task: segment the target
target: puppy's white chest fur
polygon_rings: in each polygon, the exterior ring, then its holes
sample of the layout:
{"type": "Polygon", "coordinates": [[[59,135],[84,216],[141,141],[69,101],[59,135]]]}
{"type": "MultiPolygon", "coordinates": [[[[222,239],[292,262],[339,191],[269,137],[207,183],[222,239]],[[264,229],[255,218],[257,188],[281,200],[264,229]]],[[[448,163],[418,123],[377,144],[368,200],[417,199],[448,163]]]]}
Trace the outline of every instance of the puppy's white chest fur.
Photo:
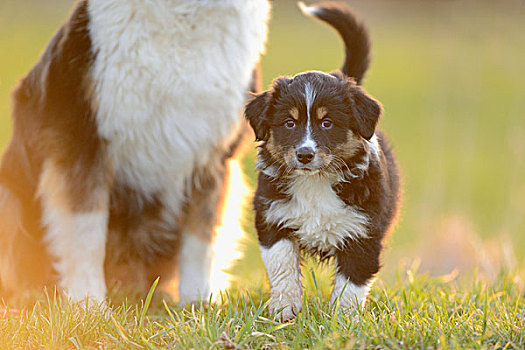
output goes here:
{"type": "Polygon", "coordinates": [[[202,0],[160,1],[114,0],[91,0],[89,4],[90,26],[93,48],[96,57],[92,73],[95,89],[98,133],[109,142],[109,150],[114,162],[116,176],[118,180],[147,194],[162,192],[167,188],[183,193],[184,181],[191,176],[195,167],[205,164],[212,152],[225,144],[240,120],[239,111],[243,104],[251,73],[264,47],[269,6],[266,0],[228,0],[222,1],[202,0]]]}
{"type": "Polygon", "coordinates": [[[304,246],[328,253],[333,253],[336,248],[341,246],[345,238],[356,239],[367,237],[367,225],[369,221],[368,216],[352,206],[348,206],[340,199],[332,188],[333,180],[318,174],[313,175],[298,175],[289,186],[287,192],[291,197],[290,199],[274,201],[270,205],[266,213],[266,220],[271,223],[296,230],[296,235],[304,246]]]}

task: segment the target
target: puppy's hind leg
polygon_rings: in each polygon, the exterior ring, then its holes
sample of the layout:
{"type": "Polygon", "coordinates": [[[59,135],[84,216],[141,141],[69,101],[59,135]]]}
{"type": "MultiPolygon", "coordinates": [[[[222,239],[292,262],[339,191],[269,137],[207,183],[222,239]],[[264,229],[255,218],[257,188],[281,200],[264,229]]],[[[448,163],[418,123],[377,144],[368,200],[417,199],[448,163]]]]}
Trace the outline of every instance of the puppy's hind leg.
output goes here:
{"type": "Polygon", "coordinates": [[[26,213],[31,208],[25,208],[21,200],[11,191],[6,187],[0,185],[0,297],[21,297],[32,289],[39,288],[51,283],[52,270],[49,259],[41,242],[37,232],[29,232],[28,228],[38,228],[38,222],[27,222],[38,215],[34,213],[26,213]]]}

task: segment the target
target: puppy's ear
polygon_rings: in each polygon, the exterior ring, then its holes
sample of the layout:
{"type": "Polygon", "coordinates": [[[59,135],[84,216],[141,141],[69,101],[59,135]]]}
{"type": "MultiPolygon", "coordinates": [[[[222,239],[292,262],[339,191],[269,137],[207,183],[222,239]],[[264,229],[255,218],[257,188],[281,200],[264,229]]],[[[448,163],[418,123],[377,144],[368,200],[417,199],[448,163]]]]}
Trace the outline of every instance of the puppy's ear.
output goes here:
{"type": "Polygon", "coordinates": [[[245,112],[245,117],[249,122],[255,133],[256,137],[256,141],[266,141],[269,136],[269,127],[267,123],[266,116],[267,111],[269,106],[271,95],[271,91],[267,91],[260,94],[254,95],[254,98],[246,105],[245,112]]]}
{"type": "Polygon", "coordinates": [[[374,134],[378,121],[382,114],[382,108],[380,103],[369,95],[365,90],[358,86],[355,85],[351,87],[351,97],[354,102],[354,115],[352,119],[353,127],[363,138],[370,140],[374,134]]]}
{"type": "Polygon", "coordinates": [[[278,100],[281,95],[286,92],[292,79],[287,77],[279,77],[274,80],[272,86],[271,90],[258,94],[254,95],[254,98],[246,105],[245,114],[246,119],[248,120],[256,135],[256,141],[267,141],[270,135],[270,128],[268,122],[268,112],[272,100],[278,100]]]}
{"type": "Polygon", "coordinates": [[[273,97],[277,99],[283,94],[285,94],[288,90],[288,88],[293,79],[289,77],[283,76],[282,76],[275,79],[274,80],[272,84],[273,90],[273,97]]]}

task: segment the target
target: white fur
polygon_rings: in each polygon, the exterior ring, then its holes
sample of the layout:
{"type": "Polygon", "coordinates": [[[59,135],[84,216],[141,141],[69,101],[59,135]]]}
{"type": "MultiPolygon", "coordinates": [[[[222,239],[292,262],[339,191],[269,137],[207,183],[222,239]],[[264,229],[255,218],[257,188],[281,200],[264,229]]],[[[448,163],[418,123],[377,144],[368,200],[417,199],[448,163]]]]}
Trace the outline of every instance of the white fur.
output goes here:
{"type": "Polygon", "coordinates": [[[367,140],[365,139],[366,144],[368,145],[369,153],[371,155],[375,158],[378,159],[379,157],[379,145],[377,137],[378,136],[374,134],[370,140],[367,140]]]}
{"type": "MultiPolygon", "coordinates": [[[[187,0],[167,1],[131,0],[91,0],[89,4],[90,32],[96,57],[91,73],[94,82],[98,132],[108,143],[108,148],[114,164],[116,180],[129,186],[146,196],[158,194],[172,216],[179,214],[195,168],[206,165],[213,152],[217,152],[229,142],[241,120],[241,111],[253,69],[263,51],[267,35],[267,22],[269,15],[269,2],[265,0],[187,0]]],[[[180,260],[180,300],[193,301],[208,294],[212,254],[208,243],[194,241],[190,232],[183,244],[180,260]]]]}
{"type": "Polygon", "coordinates": [[[42,211],[42,223],[46,228],[43,240],[50,255],[54,259],[53,266],[59,276],[58,284],[73,301],[79,301],[87,297],[93,302],[101,302],[105,299],[106,289],[104,270],[105,251],[107,235],[109,194],[101,188],[94,189],[91,194],[93,198],[86,199],[92,201],[96,199],[91,210],[73,211],[69,204],[74,195],[60,168],[56,167],[52,161],[47,161],[43,167],[38,189],[38,195],[41,201],[42,211]]]}
{"type": "Polygon", "coordinates": [[[314,163],[318,162],[318,157],[316,153],[317,149],[317,144],[312,137],[311,112],[311,108],[316,96],[316,92],[311,85],[312,84],[307,83],[305,87],[305,94],[304,92],[306,107],[307,105],[307,120],[306,133],[304,138],[301,144],[296,148],[310,148],[314,151],[315,155],[314,163]]]}
{"type": "MultiPolygon", "coordinates": [[[[359,169],[364,172],[368,169],[370,165],[370,161],[371,157],[376,160],[379,160],[379,145],[377,135],[374,134],[370,140],[365,140],[367,139],[362,138],[365,143],[366,147],[366,154],[362,157],[362,162],[355,164],[355,167],[359,169]]],[[[351,172],[349,173],[352,177],[356,177],[360,176],[351,172]]]]}
{"type": "Polygon", "coordinates": [[[299,1],[297,4],[303,14],[307,16],[315,17],[319,10],[319,8],[315,6],[309,6],[305,5],[302,1],[299,1]]]}
{"type": "Polygon", "coordinates": [[[212,152],[226,143],[240,120],[239,111],[242,107],[252,70],[264,48],[267,32],[266,25],[269,9],[267,0],[200,0],[156,1],[134,0],[93,0],[89,2],[90,28],[96,58],[92,72],[98,109],[97,118],[99,134],[109,141],[109,150],[114,162],[117,180],[148,195],[164,192],[164,201],[175,214],[179,211],[187,184],[195,167],[205,165],[212,152]]]}
{"type": "Polygon", "coordinates": [[[312,87],[310,83],[306,83],[305,88],[305,94],[304,92],[305,101],[307,108],[307,112],[308,122],[310,122],[311,113],[311,108],[315,100],[317,94],[313,87],[312,87]]]}
{"type": "Polygon", "coordinates": [[[183,304],[200,300],[208,300],[210,293],[210,279],[212,260],[212,241],[206,241],[186,232],[183,235],[182,245],[179,257],[179,295],[180,303],[183,304]]]}
{"type": "Polygon", "coordinates": [[[44,240],[51,255],[55,260],[53,266],[59,275],[59,286],[64,289],[69,297],[74,301],[79,301],[88,296],[91,301],[100,302],[104,300],[106,292],[106,287],[104,273],[104,265],[108,212],[72,213],[50,206],[44,196],[43,207],[43,222],[47,228],[44,240]]]}
{"type": "Polygon", "coordinates": [[[328,73],[322,71],[314,70],[310,70],[312,71],[308,71],[296,74],[293,78],[298,77],[302,75],[315,73],[316,74],[323,75],[332,79],[336,80],[338,79],[334,76],[328,73]]]}
{"type": "Polygon", "coordinates": [[[337,195],[332,187],[335,180],[330,177],[320,173],[310,175],[306,173],[294,176],[286,192],[291,196],[291,199],[273,201],[266,212],[266,218],[267,222],[296,230],[296,234],[303,245],[325,252],[331,253],[342,244],[345,238],[356,239],[367,237],[369,217],[354,207],[346,205],[337,195]]]}
{"type": "Polygon", "coordinates": [[[308,147],[306,148],[311,148],[315,151],[317,148],[317,143],[313,139],[311,135],[311,128],[310,121],[308,121],[307,129],[305,137],[303,141],[297,148],[308,147]]]}
{"type": "Polygon", "coordinates": [[[285,320],[293,318],[302,308],[302,292],[299,248],[296,243],[286,239],[277,242],[269,248],[260,246],[262,258],[265,265],[271,286],[270,313],[275,314],[279,309],[284,308],[280,314],[280,319],[285,320]]]}
{"type": "Polygon", "coordinates": [[[355,285],[341,274],[337,273],[335,278],[333,291],[332,291],[330,304],[331,302],[332,306],[337,300],[338,297],[341,308],[345,309],[354,308],[358,305],[361,307],[364,306],[367,297],[373,283],[373,281],[370,281],[364,285],[360,286],[355,285]]]}

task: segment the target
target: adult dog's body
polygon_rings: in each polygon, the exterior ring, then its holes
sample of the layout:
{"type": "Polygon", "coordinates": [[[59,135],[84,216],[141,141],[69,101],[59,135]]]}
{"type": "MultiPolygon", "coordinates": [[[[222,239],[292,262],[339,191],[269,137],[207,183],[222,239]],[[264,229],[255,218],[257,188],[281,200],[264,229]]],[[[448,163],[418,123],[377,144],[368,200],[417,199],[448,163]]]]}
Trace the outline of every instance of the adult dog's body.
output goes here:
{"type": "Polygon", "coordinates": [[[104,300],[108,284],[121,283],[145,290],[158,275],[167,283],[177,270],[181,301],[192,301],[208,295],[212,249],[213,232],[228,176],[228,160],[238,147],[245,131],[239,112],[253,78],[252,73],[266,41],[269,6],[267,0],[179,0],[175,1],[111,0],[80,0],[67,23],[58,31],[38,63],[21,82],[14,94],[14,134],[2,160],[0,175],[0,284],[5,295],[35,287],[57,284],[75,301],[87,296],[96,301],[104,300]]]}

